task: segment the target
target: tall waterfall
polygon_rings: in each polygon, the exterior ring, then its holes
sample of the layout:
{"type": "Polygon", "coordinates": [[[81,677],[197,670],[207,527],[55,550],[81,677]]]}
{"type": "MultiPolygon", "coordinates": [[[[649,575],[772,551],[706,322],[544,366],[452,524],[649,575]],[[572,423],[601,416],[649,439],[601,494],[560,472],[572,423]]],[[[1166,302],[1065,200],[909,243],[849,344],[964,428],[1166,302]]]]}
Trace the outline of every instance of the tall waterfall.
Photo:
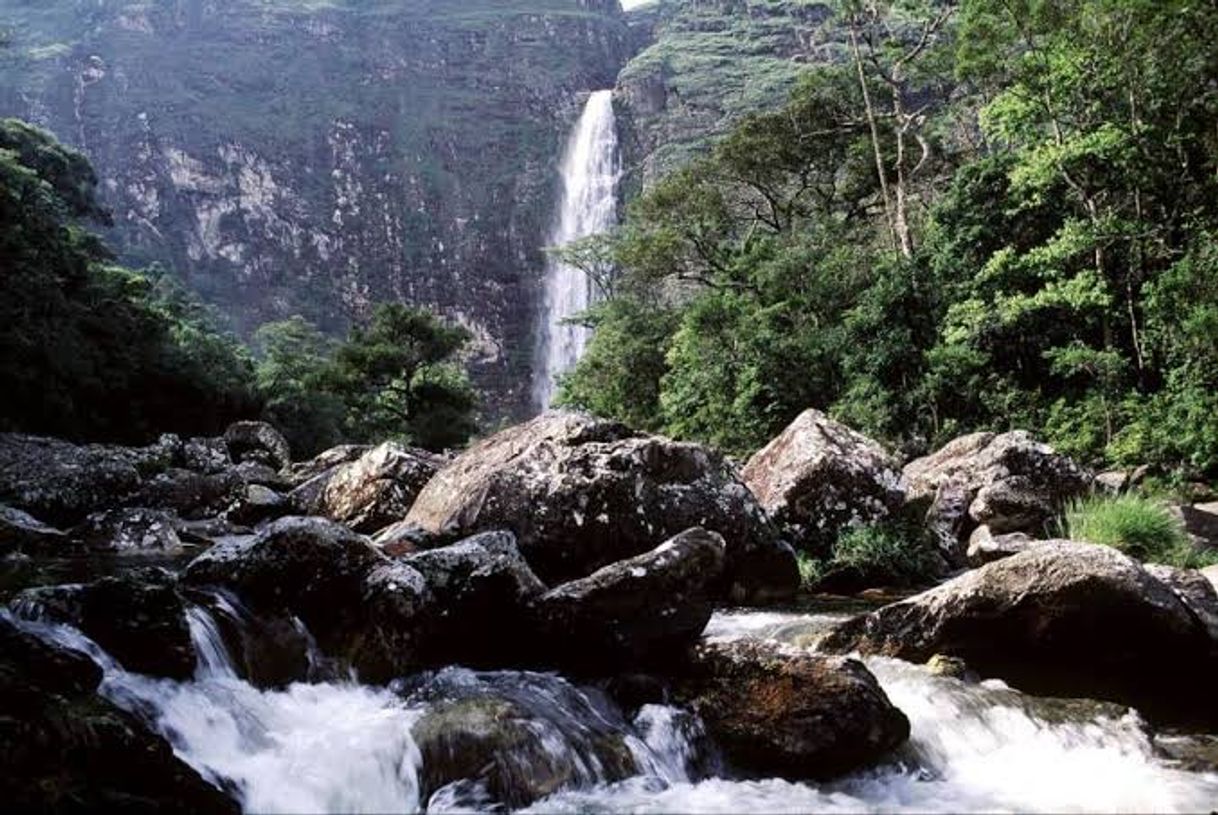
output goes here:
{"type": "MultiPolygon", "coordinates": [[[[613,226],[616,214],[616,196],[619,171],[618,147],[611,90],[592,92],[566,146],[561,167],[562,185],[558,216],[547,243],[557,247],[603,232],[613,226]]],[[[547,262],[540,336],[533,386],[534,401],[541,410],[548,408],[554,395],[556,378],[573,367],[585,349],[590,333],[586,327],[563,323],[566,319],[584,311],[594,298],[592,283],[582,271],[551,257],[547,262]]]]}

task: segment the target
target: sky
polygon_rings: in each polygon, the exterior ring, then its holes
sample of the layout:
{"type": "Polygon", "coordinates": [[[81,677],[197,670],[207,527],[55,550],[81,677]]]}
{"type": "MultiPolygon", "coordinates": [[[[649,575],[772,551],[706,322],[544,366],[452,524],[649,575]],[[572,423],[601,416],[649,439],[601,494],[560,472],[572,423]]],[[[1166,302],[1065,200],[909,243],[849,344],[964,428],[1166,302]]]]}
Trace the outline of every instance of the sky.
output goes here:
{"type": "Polygon", "coordinates": [[[653,1],[655,0],[621,0],[621,4],[623,9],[627,10],[641,6],[653,1]]]}

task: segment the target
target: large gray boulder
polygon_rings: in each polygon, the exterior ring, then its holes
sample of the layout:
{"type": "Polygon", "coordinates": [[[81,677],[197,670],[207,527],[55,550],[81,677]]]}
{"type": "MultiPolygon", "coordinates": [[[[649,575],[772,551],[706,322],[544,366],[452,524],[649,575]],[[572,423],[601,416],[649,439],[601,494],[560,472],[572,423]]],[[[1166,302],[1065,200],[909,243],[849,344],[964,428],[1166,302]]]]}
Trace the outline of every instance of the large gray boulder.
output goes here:
{"type": "Polygon", "coordinates": [[[534,610],[540,640],[545,649],[539,658],[559,667],[581,671],[629,670],[668,663],[699,638],[713,611],[712,593],[724,567],[726,546],[720,535],[696,527],[678,535],[649,552],[605,566],[590,576],[559,585],[537,599],[534,610]]]}
{"type": "Polygon", "coordinates": [[[373,533],[404,518],[420,492],[441,466],[443,459],[421,450],[407,448],[388,441],[370,450],[352,462],[341,465],[329,473],[316,496],[315,511],[362,533],[373,533]]]}
{"type": "Polygon", "coordinates": [[[986,524],[994,535],[1020,531],[1042,537],[1048,523],[1063,503],[1088,491],[1093,480],[1090,474],[1067,457],[1036,441],[1025,430],[998,434],[983,432],[959,437],[931,455],[911,461],[902,471],[908,502],[927,507],[927,522],[945,558],[954,566],[965,566],[967,538],[978,525],[986,524]]]}
{"type": "Polygon", "coordinates": [[[68,537],[66,533],[42,523],[27,513],[11,507],[0,505],[0,556],[14,552],[20,552],[28,554],[41,553],[54,553],[68,547],[68,537]]]}
{"type": "Polygon", "coordinates": [[[763,642],[743,640],[721,643],[703,643],[693,650],[683,671],[672,681],[675,699],[689,705],[704,721],[708,731],[733,766],[758,775],[792,778],[827,779],[871,764],[907,740],[910,728],[906,715],[892,705],[880,685],[863,664],[855,660],[822,656],[763,642]]]}
{"type": "Polygon", "coordinates": [[[306,461],[293,463],[283,470],[284,477],[288,479],[290,487],[295,488],[321,474],[356,460],[372,448],[368,445],[347,444],[328,449],[306,461]]]}
{"type": "Polygon", "coordinates": [[[224,441],[229,455],[234,463],[254,462],[266,465],[275,470],[281,470],[291,463],[290,449],[287,441],[275,428],[265,422],[249,421],[241,421],[231,425],[225,430],[224,441]]]}
{"type": "Polygon", "coordinates": [[[196,668],[196,654],[188,627],[184,603],[171,573],[160,568],[145,568],[102,579],[92,583],[42,587],[24,590],[13,601],[12,606],[22,617],[72,625],[91,638],[128,670],[149,675],[187,680],[196,668]]]}
{"type": "Polygon", "coordinates": [[[728,547],[723,593],[739,600],[762,600],[792,595],[800,582],[792,550],[780,542],[764,511],[721,456],[701,446],[633,432],[621,424],[567,412],[548,412],[529,422],[508,429],[478,443],[438,472],[418,496],[406,519],[426,533],[453,539],[492,529],[509,529],[517,535],[521,552],[538,576],[549,585],[586,576],[609,563],[643,553],[690,527],[701,526],[722,535],[728,547]]]}
{"type": "Polygon", "coordinates": [[[835,542],[841,529],[886,519],[899,510],[904,501],[899,464],[880,444],[811,408],[801,414],[773,440],[750,458],[742,472],[743,481],[797,547],[823,552],[835,542]]]}
{"type": "Polygon", "coordinates": [[[843,623],[822,640],[821,649],[830,652],[862,651],[923,663],[937,653],[959,658],[982,676],[998,677],[1033,694],[1095,697],[1134,706],[1156,719],[1218,723],[1218,708],[1213,703],[1213,688],[1218,680],[1218,644],[1204,623],[1175,590],[1132,559],[1111,548],[1063,541],[1044,542],[1026,551],[976,569],[931,590],[843,623]]]}

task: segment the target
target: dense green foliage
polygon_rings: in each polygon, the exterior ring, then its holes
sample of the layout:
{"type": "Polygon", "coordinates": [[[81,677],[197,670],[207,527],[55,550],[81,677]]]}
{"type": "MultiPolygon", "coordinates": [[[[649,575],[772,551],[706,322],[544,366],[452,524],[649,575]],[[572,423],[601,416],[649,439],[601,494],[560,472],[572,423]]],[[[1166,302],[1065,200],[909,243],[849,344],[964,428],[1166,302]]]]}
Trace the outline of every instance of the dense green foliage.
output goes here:
{"type": "Polygon", "coordinates": [[[917,452],[967,430],[1030,427],[1064,450],[1092,463],[1152,463],[1186,476],[1218,477],[1218,67],[1218,7],[1181,0],[912,1],[888,4],[843,2],[836,20],[850,34],[847,59],[837,65],[810,68],[785,108],[747,118],[708,153],[655,184],[635,200],[607,248],[617,270],[613,302],[596,310],[596,333],[586,360],[563,384],[565,401],[742,453],[757,448],[806,407],[817,406],[886,441],[917,452]],[[644,325],[662,350],[646,354],[637,340],[644,325]]]}
{"type": "Polygon", "coordinates": [[[929,544],[923,539],[920,531],[898,523],[885,523],[852,527],[843,531],[832,548],[832,555],[822,561],[803,551],[798,554],[800,571],[805,587],[814,590],[836,592],[852,592],[872,586],[912,587],[932,581],[940,572],[942,565],[929,544]]]}
{"type": "Polygon", "coordinates": [[[1155,499],[1132,494],[1113,497],[1096,496],[1075,502],[1067,507],[1064,518],[1064,530],[1071,539],[1112,546],[1141,561],[1193,568],[1198,568],[1218,561],[1213,552],[1204,554],[1192,545],[1180,520],[1172,515],[1165,504],[1155,499]]]}
{"type": "Polygon", "coordinates": [[[304,456],[341,442],[377,442],[392,437],[436,451],[464,443],[474,431],[475,394],[456,358],[470,337],[463,328],[447,325],[428,312],[396,304],[385,304],[377,308],[369,324],[356,328],[345,342],[334,343],[301,317],[264,325],[254,338],[262,353],[257,366],[258,387],[265,398],[265,417],[284,432],[294,450],[304,456]]]}
{"type": "Polygon", "coordinates": [[[103,245],[81,224],[89,219],[104,221],[107,216],[94,197],[97,180],[85,157],[61,145],[45,133],[15,119],[0,121],[0,273],[4,295],[0,300],[0,427],[76,438],[140,441],[166,430],[188,433],[215,432],[232,420],[255,411],[251,362],[234,338],[216,331],[209,315],[157,270],[142,274],[116,265],[103,245]]]}

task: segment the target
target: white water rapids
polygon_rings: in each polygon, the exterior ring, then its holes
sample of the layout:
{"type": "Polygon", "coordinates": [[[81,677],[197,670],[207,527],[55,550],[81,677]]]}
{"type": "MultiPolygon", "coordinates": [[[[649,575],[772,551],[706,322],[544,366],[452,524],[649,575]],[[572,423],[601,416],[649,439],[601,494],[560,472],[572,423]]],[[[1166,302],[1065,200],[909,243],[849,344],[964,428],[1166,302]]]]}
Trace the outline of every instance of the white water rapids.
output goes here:
{"type": "MultiPolygon", "coordinates": [[[[561,165],[561,187],[558,216],[548,241],[551,247],[559,247],[607,231],[615,223],[619,172],[618,146],[611,90],[601,90],[590,95],[566,146],[561,165]]],[[[540,335],[533,388],[534,403],[543,410],[549,407],[554,395],[557,377],[571,369],[583,354],[590,336],[588,327],[565,322],[588,308],[594,297],[592,282],[584,272],[551,256],[546,263],[540,335]]]]}
{"type": "MultiPolygon", "coordinates": [[[[1157,757],[1139,718],[1107,706],[1037,700],[993,683],[970,685],[895,660],[867,660],[893,702],[912,720],[912,741],[886,764],[830,784],[794,783],[777,779],[690,778],[702,746],[694,728],[678,725],[689,716],[667,706],[646,705],[630,723],[615,718],[642,774],[617,783],[587,782],[534,803],[529,812],[1000,812],[1210,811],[1218,804],[1218,774],[1184,771],[1157,757]]],[[[193,681],[155,680],[124,671],[97,646],[70,627],[24,622],[39,635],[88,653],[104,667],[103,695],[146,718],[170,741],[178,755],[216,785],[231,792],[249,812],[397,812],[470,806],[438,792],[427,802],[419,802],[421,756],[410,731],[425,709],[389,689],[366,687],[352,681],[292,685],[282,690],[258,690],[237,676],[215,620],[202,608],[193,608],[188,619],[200,660],[193,681]]],[[[479,675],[450,668],[465,682],[478,682],[477,676],[511,676],[513,694],[536,694],[536,711],[544,712],[562,704],[552,751],[571,750],[572,721],[587,714],[588,695],[554,676],[505,672],[479,675]]],[[[716,614],[706,632],[710,638],[766,637],[798,645],[815,638],[833,619],[827,616],[739,612],[716,614]]]]}

